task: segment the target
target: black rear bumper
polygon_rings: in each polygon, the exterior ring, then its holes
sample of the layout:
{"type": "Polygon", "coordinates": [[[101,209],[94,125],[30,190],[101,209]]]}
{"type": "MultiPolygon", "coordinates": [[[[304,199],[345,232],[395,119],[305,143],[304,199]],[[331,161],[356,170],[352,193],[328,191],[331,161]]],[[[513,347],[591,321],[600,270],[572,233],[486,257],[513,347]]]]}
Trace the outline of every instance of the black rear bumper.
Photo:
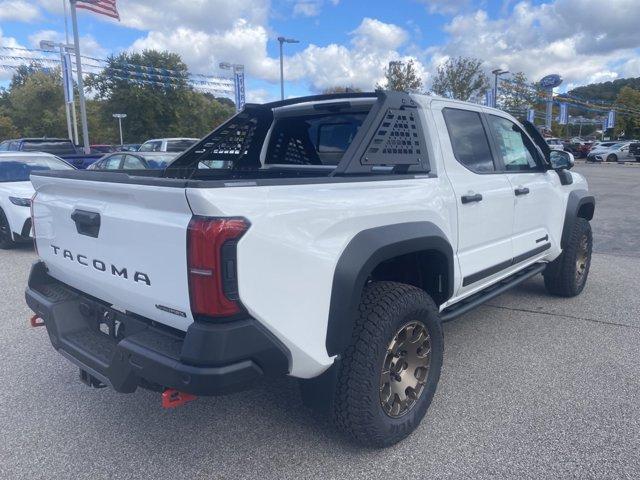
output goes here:
{"type": "Polygon", "coordinates": [[[27,304],[44,321],[52,344],[62,354],[88,374],[119,392],[128,393],[135,391],[138,386],[157,389],[172,388],[196,395],[221,395],[252,387],[260,378],[286,375],[289,371],[290,355],[286,347],[254,319],[249,318],[226,323],[193,322],[186,333],[155,324],[151,321],[130,313],[124,313],[111,309],[109,305],[75,290],[48,275],[44,263],[38,261],[32,268],[26,295],[27,304]]]}

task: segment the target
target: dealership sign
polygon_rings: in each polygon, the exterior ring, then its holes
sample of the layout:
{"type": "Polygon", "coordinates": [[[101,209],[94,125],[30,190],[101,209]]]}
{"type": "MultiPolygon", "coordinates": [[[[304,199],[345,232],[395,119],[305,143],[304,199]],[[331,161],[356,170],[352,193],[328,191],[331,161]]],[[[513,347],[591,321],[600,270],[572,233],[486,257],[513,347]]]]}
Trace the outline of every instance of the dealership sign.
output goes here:
{"type": "Polygon", "coordinates": [[[544,77],[540,80],[539,85],[543,88],[548,89],[552,89],[560,85],[563,80],[561,76],[557,74],[552,74],[544,77]]]}

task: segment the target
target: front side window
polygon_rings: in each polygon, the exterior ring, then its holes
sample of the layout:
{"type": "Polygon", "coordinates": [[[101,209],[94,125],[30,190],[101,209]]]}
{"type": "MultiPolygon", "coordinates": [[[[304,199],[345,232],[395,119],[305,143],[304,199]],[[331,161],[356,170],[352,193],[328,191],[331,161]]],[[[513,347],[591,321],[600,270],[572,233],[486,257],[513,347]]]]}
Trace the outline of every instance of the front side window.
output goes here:
{"type": "Polygon", "coordinates": [[[459,162],[472,171],[478,173],[489,173],[495,171],[495,167],[487,136],[482,121],[480,113],[472,111],[449,108],[445,108],[443,112],[455,158],[459,162]]]}
{"type": "Polygon", "coordinates": [[[504,166],[506,171],[538,171],[542,168],[538,162],[538,157],[534,145],[522,130],[513,122],[505,118],[493,115],[489,115],[489,122],[493,131],[496,144],[503,160],[504,166]]]}
{"type": "Polygon", "coordinates": [[[120,169],[120,164],[122,159],[122,155],[114,155],[103,161],[103,168],[109,170],[115,170],[120,169]]]}
{"type": "Polygon", "coordinates": [[[188,149],[195,144],[197,140],[184,139],[182,140],[176,140],[168,141],[166,149],[167,152],[182,152],[188,149]]]}

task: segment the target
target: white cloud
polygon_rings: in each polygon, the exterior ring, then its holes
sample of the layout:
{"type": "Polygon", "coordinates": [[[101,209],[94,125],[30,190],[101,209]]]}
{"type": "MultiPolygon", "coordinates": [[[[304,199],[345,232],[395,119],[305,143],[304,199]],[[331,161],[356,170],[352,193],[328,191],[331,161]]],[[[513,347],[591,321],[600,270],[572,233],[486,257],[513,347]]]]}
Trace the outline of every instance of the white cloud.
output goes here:
{"type": "MultiPolygon", "coordinates": [[[[108,51],[102,46],[98,42],[92,35],[85,35],[80,37],[81,53],[84,55],[102,58],[108,54],[108,51]]],[[[33,48],[39,48],[40,41],[45,40],[53,41],[57,43],[65,43],[64,33],[53,30],[39,30],[28,36],[29,42],[33,48]]]]}
{"type": "Polygon", "coordinates": [[[40,18],[40,11],[38,7],[29,2],[22,0],[5,0],[0,2],[0,20],[7,21],[32,22],[40,18]]]}
{"type": "Polygon", "coordinates": [[[469,8],[472,0],[418,0],[419,2],[424,4],[428,12],[433,14],[435,13],[447,15],[452,15],[469,8]]]}
{"type": "Polygon", "coordinates": [[[426,54],[431,55],[433,67],[448,57],[461,55],[477,57],[483,60],[487,70],[497,67],[507,68],[513,72],[522,70],[533,82],[548,73],[560,73],[567,82],[579,84],[611,79],[614,72],[613,65],[637,57],[636,46],[640,45],[640,30],[636,27],[640,22],[640,10],[637,6],[637,0],[611,0],[601,5],[588,0],[557,0],[553,3],[533,5],[526,1],[516,4],[509,15],[494,20],[483,10],[456,16],[443,28],[449,35],[448,42],[441,46],[429,49],[426,54]]]}
{"type": "Polygon", "coordinates": [[[322,2],[318,0],[301,0],[296,2],[293,8],[293,12],[294,16],[314,17],[319,15],[321,11],[322,2]]]}

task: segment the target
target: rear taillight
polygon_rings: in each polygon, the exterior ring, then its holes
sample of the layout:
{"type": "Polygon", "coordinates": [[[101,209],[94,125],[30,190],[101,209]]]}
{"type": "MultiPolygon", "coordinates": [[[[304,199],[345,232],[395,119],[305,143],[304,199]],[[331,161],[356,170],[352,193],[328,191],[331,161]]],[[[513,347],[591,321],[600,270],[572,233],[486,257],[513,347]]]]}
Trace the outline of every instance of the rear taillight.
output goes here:
{"type": "Polygon", "coordinates": [[[188,268],[191,309],[195,317],[201,316],[210,317],[228,317],[238,314],[242,308],[239,301],[238,293],[236,251],[237,242],[250,226],[246,220],[239,218],[225,218],[193,217],[188,228],[188,268]]]}
{"type": "Polygon", "coordinates": [[[30,209],[31,221],[31,225],[33,236],[33,241],[35,252],[38,256],[38,250],[36,236],[35,223],[34,206],[34,202],[36,198],[37,194],[37,192],[35,192],[31,198],[30,209]]]}

